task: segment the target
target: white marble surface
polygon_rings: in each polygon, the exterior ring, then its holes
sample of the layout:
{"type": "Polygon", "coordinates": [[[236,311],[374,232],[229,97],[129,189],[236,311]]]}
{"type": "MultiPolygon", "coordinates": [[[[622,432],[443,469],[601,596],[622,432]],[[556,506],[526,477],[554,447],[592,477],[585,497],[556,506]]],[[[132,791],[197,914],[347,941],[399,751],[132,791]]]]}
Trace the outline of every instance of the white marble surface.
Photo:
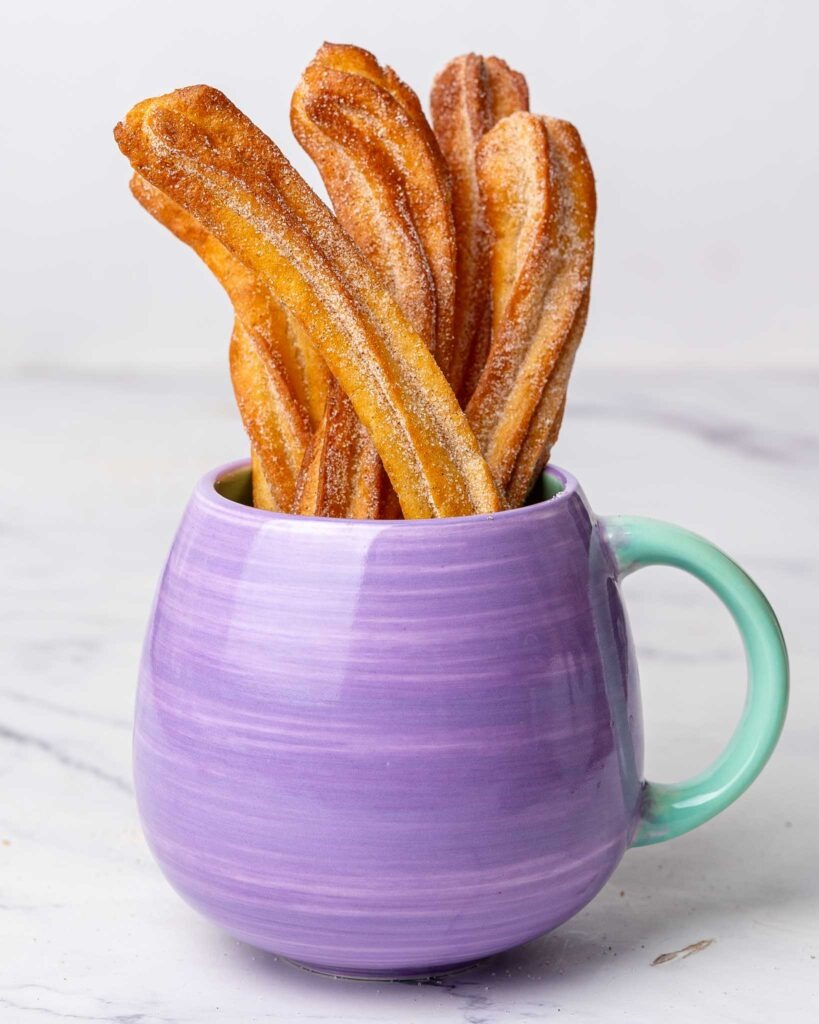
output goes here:
{"type": "MultiPolygon", "coordinates": [[[[3,438],[0,711],[0,1020],[12,1024],[54,1020],[151,1024],[271,1021],[483,1023],[540,1020],[663,1022],[814,1022],[819,991],[819,864],[817,611],[819,434],[815,417],[818,373],[794,369],[777,373],[585,371],[580,367],[557,456],[578,475],[597,511],[655,515],[703,532],[733,554],[760,582],[780,614],[792,654],[794,690],[790,717],[774,759],[748,794],[716,821],[671,843],[630,852],[603,893],[581,914],[552,934],[456,979],[425,985],[342,982],[309,975],[225,937],[178,900],[149,858],[137,820],[129,771],[131,714],[141,637],[157,575],[188,493],[200,472],[243,452],[243,440],[225,378],[23,371],[0,379],[0,434],[3,438]],[[652,966],[656,957],[708,938],[714,942],[700,952],[652,966]]],[[[642,666],[650,778],[689,775],[716,753],[738,715],[743,695],[743,659],[728,617],[699,585],[665,569],[631,578],[625,586],[642,666]]]]}

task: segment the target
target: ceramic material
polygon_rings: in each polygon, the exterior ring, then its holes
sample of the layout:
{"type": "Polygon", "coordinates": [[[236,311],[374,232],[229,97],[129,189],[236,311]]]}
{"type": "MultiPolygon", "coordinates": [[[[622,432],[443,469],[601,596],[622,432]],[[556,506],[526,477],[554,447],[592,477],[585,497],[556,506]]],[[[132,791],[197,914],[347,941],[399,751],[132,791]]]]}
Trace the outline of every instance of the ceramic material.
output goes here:
{"type": "Polygon", "coordinates": [[[781,729],[787,694],[787,660],[777,623],[764,597],[742,571],[708,543],[674,527],[635,519],[596,520],[574,478],[558,468],[549,469],[551,499],[491,517],[409,522],[348,522],[273,515],[240,504],[248,469],[239,463],[203,477],[186,511],[160,584],[143,656],[135,731],[135,776],[141,817],[153,852],[171,883],[190,904],[243,940],[324,971],[364,977],[430,975],[514,946],[558,925],[583,907],[603,885],[630,844],[666,839],[711,818],[748,786],[767,759],[781,729]],[[716,590],[734,615],[745,639],[751,671],[745,715],[723,756],[707,773],[679,786],[645,784],[637,666],[617,581],[634,568],[658,562],[680,565],[716,590]]]}

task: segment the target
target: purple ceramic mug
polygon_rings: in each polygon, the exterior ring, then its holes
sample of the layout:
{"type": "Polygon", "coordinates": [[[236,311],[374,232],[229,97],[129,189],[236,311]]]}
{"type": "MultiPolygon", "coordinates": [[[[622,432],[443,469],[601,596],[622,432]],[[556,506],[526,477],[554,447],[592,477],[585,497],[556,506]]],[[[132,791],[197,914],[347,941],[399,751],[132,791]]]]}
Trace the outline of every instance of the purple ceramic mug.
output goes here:
{"type": "Polygon", "coordinates": [[[391,522],[329,520],[273,514],[249,508],[249,469],[243,462],[212,472],[200,481],[183,518],[159,587],[144,649],[134,738],[137,797],[147,839],[168,880],[189,903],[238,938],[320,970],[351,976],[402,977],[440,973],[531,939],[574,915],[603,886],[629,845],[669,838],[704,822],[736,798],[757,775],[778,738],[786,707],[788,658],[770,605],[741,569],[700,537],[651,520],[595,518],[573,476],[550,466],[534,504],[492,516],[391,522]],[[740,627],[749,657],[749,698],[741,721],[722,757],[706,773],[680,785],[644,783],[637,667],[619,587],[623,574],[652,562],[677,565],[699,576],[722,597],[740,627]]]}

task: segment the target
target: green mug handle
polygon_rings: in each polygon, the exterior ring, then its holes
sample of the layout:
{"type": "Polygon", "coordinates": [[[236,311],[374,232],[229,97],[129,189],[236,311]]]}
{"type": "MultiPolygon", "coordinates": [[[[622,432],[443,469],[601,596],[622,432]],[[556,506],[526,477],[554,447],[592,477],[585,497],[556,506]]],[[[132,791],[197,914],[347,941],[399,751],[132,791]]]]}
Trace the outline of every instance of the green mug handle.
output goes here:
{"type": "Polygon", "coordinates": [[[619,516],[599,518],[599,527],[614,556],[619,579],[647,565],[667,565],[683,569],[705,583],[726,605],[738,627],[745,647],[748,670],[747,695],[741,719],[725,750],[707,770],[679,784],[644,783],[640,825],[632,845],[639,846],[665,841],[692,830],[723,811],[749,787],[767,761],[781,733],[788,702],[788,657],[780,626],[767,599],[747,574],[734,562],[705,539],[679,527],[646,518],[619,516]]]}

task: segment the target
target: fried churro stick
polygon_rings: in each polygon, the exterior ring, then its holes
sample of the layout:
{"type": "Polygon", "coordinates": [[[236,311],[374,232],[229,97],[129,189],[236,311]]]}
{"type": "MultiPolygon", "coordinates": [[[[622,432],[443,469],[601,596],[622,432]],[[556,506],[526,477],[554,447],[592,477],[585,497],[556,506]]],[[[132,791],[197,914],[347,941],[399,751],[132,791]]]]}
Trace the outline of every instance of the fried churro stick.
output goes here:
{"type": "Polygon", "coordinates": [[[288,512],[292,510],[299,471],[309,439],[309,430],[300,409],[294,417],[292,394],[282,386],[282,379],[274,361],[269,358],[265,348],[237,316],[230,344],[230,371],[235,396],[245,429],[251,441],[252,453],[253,497],[255,506],[271,510],[288,512]]]}
{"type": "Polygon", "coordinates": [[[431,109],[435,133],[452,174],[454,216],[457,235],[456,309],[452,360],[447,369],[449,380],[464,406],[471,395],[486,357],[490,342],[489,273],[489,244],[477,179],[475,149],[482,136],[500,119],[515,111],[528,109],[528,89],[524,77],[498,58],[469,54],[452,60],[435,78],[431,95],[431,109]]]}
{"type": "Polygon", "coordinates": [[[252,503],[254,507],[270,511],[280,511],[271,489],[266,480],[262,463],[255,448],[251,443],[251,469],[252,503]]]}
{"type": "Polygon", "coordinates": [[[254,505],[271,510],[290,511],[295,495],[297,477],[310,436],[309,423],[304,409],[295,396],[296,382],[303,380],[298,352],[292,341],[285,312],[272,297],[267,286],[233,256],[182,207],[139,175],[133,175],[130,184],[132,194],[148,213],[197,253],[223,286],[233,305],[236,316],[230,348],[231,375],[235,394],[245,428],[252,442],[254,505]]]}
{"type": "Polygon", "coordinates": [[[289,343],[295,354],[298,366],[298,372],[294,389],[298,398],[306,410],[311,427],[315,429],[322,418],[332,377],[323,359],[306,329],[290,314],[286,312],[286,329],[289,343]]]}
{"type": "Polygon", "coordinates": [[[261,276],[292,315],[309,328],[311,338],[351,400],[357,415],[373,438],[407,517],[462,515],[499,510],[503,504],[498,489],[458,403],[420,335],[414,331],[375,269],[271,141],[216,89],[198,85],[138,104],[115,129],[116,140],[137,171],[183,206],[243,262],[261,276]]]}
{"type": "Polygon", "coordinates": [[[589,303],[589,291],[587,290],[575,316],[572,327],[555,366],[548,379],[525,440],[518,455],[507,489],[507,497],[511,507],[518,507],[524,504],[529,494],[548,461],[551,450],[558,437],[564,413],[569,380],[577,350],[585,328],[589,303]]]}
{"type": "Polygon", "coordinates": [[[451,353],[455,298],[456,243],[448,171],[433,134],[421,110],[417,96],[388,68],[382,68],[371,53],[354,46],[324,44],[304,73],[291,103],[291,122],[295,136],[315,162],[328,189],[338,220],[386,279],[405,315],[424,338],[444,369],[451,353]]]}
{"type": "Polygon", "coordinates": [[[543,398],[564,349],[572,354],[580,339],[592,268],[595,196],[593,173],[578,133],[566,122],[518,111],[500,121],[480,142],[477,154],[478,175],[493,244],[491,262],[493,329],[491,349],[466,413],[501,489],[509,487],[530,432],[534,435],[518,473],[519,481],[540,461],[565,394],[571,357],[562,364],[553,397],[543,398]]]}
{"type": "MultiPolygon", "coordinates": [[[[455,236],[448,171],[416,96],[389,68],[382,68],[370,53],[354,46],[324,44],[304,73],[291,103],[291,122],[296,138],[316,163],[330,195],[338,220],[388,283],[404,314],[442,362],[451,357],[454,304],[455,236]]],[[[383,515],[389,483],[379,469],[372,444],[367,439],[339,390],[328,403],[326,416],[334,416],[335,428],[327,431],[324,445],[313,448],[303,472],[317,485],[300,489],[302,497],[319,502],[312,510],[300,502],[300,512],[328,515],[353,515],[352,508],[369,517],[383,515]]]]}
{"type": "Polygon", "coordinates": [[[308,449],[300,472],[294,509],[299,514],[306,515],[361,519],[395,518],[394,506],[386,503],[392,492],[378,454],[366,429],[359,420],[351,403],[341,388],[334,381],[329,393],[324,417],[308,449]]]}

